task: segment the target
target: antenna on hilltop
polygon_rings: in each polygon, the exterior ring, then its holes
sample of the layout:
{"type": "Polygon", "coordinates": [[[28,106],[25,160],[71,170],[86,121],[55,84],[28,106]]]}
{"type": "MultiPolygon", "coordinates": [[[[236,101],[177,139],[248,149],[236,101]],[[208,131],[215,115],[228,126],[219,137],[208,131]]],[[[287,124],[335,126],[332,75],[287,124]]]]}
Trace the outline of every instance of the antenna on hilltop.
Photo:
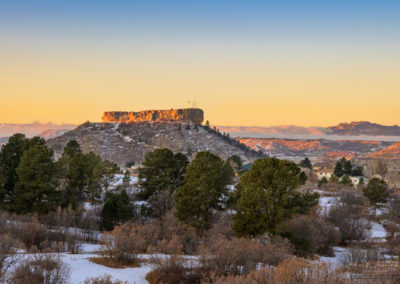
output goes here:
{"type": "Polygon", "coordinates": [[[192,108],[197,108],[197,104],[194,98],[193,101],[188,101],[188,104],[191,105],[192,108]]]}

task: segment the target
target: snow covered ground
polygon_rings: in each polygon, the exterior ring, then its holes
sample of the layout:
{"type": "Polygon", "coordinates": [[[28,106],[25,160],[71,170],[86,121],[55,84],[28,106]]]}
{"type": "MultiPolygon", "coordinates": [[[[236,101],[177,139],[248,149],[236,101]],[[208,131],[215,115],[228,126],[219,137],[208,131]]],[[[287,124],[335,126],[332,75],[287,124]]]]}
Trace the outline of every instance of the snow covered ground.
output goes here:
{"type": "Polygon", "coordinates": [[[119,269],[111,268],[91,262],[88,258],[98,256],[94,254],[78,254],[74,255],[70,254],[65,254],[62,260],[70,266],[71,272],[70,283],[75,284],[83,283],[86,278],[91,277],[96,277],[108,274],[112,276],[113,280],[120,279],[118,280],[126,281],[131,284],[132,283],[137,284],[148,283],[145,279],[147,273],[151,271],[152,269],[150,265],[142,264],[142,266],[137,268],[129,268],[119,269]]]}
{"type": "MultiPolygon", "coordinates": [[[[91,262],[89,259],[93,257],[99,257],[99,255],[94,253],[101,246],[92,244],[84,244],[82,247],[85,253],[78,254],[60,253],[60,258],[67,266],[70,272],[70,276],[69,283],[76,284],[84,283],[87,278],[98,277],[103,276],[107,274],[111,276],[113,280],[119,280],[126,281],[130,284],[140,284],[149,283],[145,279],[147,273],[152,270],[152,266],[145,261],[143,261],[141,267],[133,268],[126,268],[120,269],[108,267],[91,262]]],[[[35,255],[31,254],[23,254],[25,253],[19,255],[19,259],[30,259],[35,255]]],[[[146,259],[146,254],[141,258],[146,259]]],[[[11,273],[12,268],[8,273],[11,273]]]]}

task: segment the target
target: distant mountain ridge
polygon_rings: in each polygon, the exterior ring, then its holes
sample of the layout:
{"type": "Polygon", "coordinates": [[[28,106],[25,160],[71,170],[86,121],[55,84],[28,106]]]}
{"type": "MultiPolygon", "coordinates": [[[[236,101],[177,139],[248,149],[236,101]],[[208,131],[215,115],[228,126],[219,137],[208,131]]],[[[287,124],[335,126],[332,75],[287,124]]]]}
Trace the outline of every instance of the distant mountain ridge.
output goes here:
{"type": "MultiPolygon", "coordinates": [[[[320,138],[331,139],[330,136],[343,136],[343,139],[353,139],[345,136],[370,136],[374,140],[373,136],[388,136],[385,140],[390,141],[391,137],[400,136],[400,126],[396,125],[390,126],[383,125],[366,121],[356,121],[348,123],[341,123],[335,126],[325,127],[307,127],[291,125],[272,126],[268,127],[252,126],[215,126],[222,132],[228,133],[234,137],[274,138],[309,139],[316,139],[320,138]]],[[[47,139],[55,137],[75,128],[78,125],[70,124],[59,124],[34,122],[27,124],[12,124],[0,123],[0,137],[8,137],[16,133],[22,133],[30,137],[38,135],[47,139]]],[[[368,140],[368,137],[361,137],[361,139],[368,140]]],[[[392,141],[399,141],[397,139],[392,141]]]]}
{"type": "Polygon", "coordinates": [[[36,136],[43,136],[46,138],[54,137],[54,135],[61,134],[66,131],[73,130],[77,126],[73,124],[58,124],[48,123],[32,122],[34,123],[20,124],[0,123],[0,137],[7,137],[11,136],[16,133],[20,133],[24,134],[29,137],[36,136]]]}
{"type": "Polygon", "coordinates": [[[332,135],[341,136],[400,136],[400,126],[397,125],[389,126],[382,125],[365,121],[355,121],[357,122],[341,123],[335,126],[325,127],[305,127],[289,125],[265,127],[243,126],[217,126],[222,132],[226,132],[236,137],[255,137],[262,138],[264,134],[269,137],[284,138],[291,138],[298,139],[302,136],[307,137],[312,137],[313,139],[324,138],[331,139],[327,137],[332,135]]]}
{"type": "Polygon", "coordinates": [[[336,126],[333,126],[326,128],[333,133],[331,134],[340,135],[359,135],[382,136],[400,136],[400,128],[398,125],[388,126],[378,124],[365,121],[358,121],[356,122],[346,123],[342,123],[336,126]]]}

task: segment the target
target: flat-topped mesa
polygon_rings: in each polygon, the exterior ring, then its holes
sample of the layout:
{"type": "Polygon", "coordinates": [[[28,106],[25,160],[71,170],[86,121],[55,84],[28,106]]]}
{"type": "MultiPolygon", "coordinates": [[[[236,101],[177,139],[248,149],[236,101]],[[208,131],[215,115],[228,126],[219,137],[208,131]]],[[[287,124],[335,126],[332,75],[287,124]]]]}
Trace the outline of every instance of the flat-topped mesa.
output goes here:
{"type": "Polygon", "coordinates": [[[188,108],[184,109],[158,110],[148,110],[136,112],[131,112],[115,111],[105,112],[102,118],[102,122],[109,122],[113,123],[122,122],[128,123],[129,122],[162,122],[169,121],[176,122],[180,121],[184,122],[189,121],[196,124],[201,124],[204,118],[204,114],[203,110],[196,108],[188,108]]]}

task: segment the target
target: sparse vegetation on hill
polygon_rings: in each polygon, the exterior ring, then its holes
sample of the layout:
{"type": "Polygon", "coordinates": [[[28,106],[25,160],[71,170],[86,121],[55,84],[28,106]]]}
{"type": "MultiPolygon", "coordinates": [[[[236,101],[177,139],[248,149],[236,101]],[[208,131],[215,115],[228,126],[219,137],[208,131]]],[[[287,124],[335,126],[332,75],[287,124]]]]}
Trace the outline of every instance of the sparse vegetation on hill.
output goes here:
{"type": "Polygon", "coordinates": [[[238,155],[242,160],[247,162],[264,156],[263,154],[253,150],[240,142],[209,127],[190,123],[170,122],[145,122],[141,123],[86,123],[79,126],[75,129],[55,138],[47,140],[48,145],[55,151],[57,155],[61,155],[63,149],[70,140],[77,140],[81,147],[84,153],[92,151],[102,157],[102,159],[108,160],[122,166],[131,161],[135,161],[136,164],[142,164],[147,153],[159,148],[167,148],[175,153],[180,152],[185,154],[190,160],[195,153],[203,151],[208,151],[225,159],[233,155],[238,155]]]}

